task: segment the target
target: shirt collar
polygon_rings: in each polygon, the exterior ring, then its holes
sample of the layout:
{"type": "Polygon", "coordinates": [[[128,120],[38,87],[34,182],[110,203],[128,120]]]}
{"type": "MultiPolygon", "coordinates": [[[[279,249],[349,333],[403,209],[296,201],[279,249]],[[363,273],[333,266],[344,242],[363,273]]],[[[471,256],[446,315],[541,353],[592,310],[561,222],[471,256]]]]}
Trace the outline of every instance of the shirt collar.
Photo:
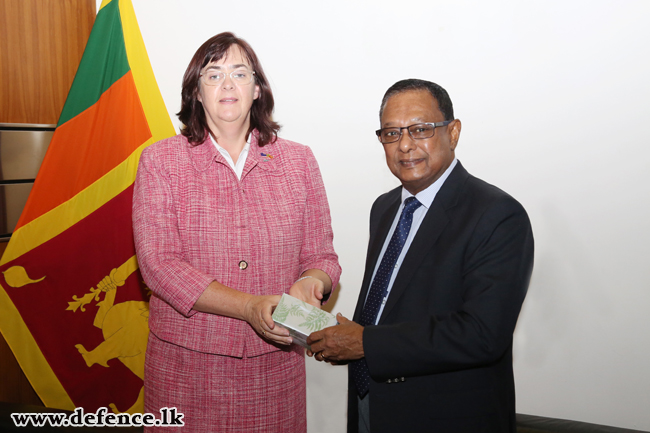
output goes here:
{"type": "MultiPolygon", "coordinates": [[[[450,165],[440,177],[431,185],[424,190],[419,192],[415,196],[420,203],[428,210],[440,189],[451,172],[457,164],[457,160],[455,157],[450,165]]],[[[402,188],[402,193],[401,197],[402,203],[408,198],[414,196],[406,188],[402,188]]]]}
{"type": "MultiPolygon", "coordinates": [[[[219,145],[211,134],[209,134],[210,139],[213,144],[216,148],[224,157],[228,163],[234,166],[235,165],[230,155],[227,150],[219,145]]],[[[249,137],[238,158],[238,163],[243,158],[244,162],[250,148],[251,139],[250,138],[252,134],[249,134],[249,137]]]]}

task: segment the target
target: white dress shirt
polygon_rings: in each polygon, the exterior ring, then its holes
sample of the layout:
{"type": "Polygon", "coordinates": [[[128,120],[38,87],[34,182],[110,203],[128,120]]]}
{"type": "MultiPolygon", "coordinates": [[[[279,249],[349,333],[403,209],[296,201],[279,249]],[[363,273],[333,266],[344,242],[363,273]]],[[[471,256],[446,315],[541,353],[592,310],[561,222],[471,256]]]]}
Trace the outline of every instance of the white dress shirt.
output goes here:
{"type": "Polygon", "coordinates": [[[233,160],[228,151],[219,145],[210,133],[210,138],[217,149],[222,155],[226,160],[235,173],[240,181],[241,178],[246,159],[249,152],[250,146],[250,138],[246,143],[239,156],[235,164],[233,160]]]}

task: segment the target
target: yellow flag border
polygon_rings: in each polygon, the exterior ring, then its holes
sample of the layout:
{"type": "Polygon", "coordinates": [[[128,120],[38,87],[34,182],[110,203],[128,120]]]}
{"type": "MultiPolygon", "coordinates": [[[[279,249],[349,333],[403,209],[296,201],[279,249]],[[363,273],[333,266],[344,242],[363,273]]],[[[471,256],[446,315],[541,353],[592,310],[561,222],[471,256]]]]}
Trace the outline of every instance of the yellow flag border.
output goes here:
{"type": "MultiPolygon", "coordinates": [[[[152,143],[175,134],[174,129],[157,85],[137,22],[131,0],[104,0],[99,10],[112,1],[120,1],[120,11],[127,55],[139,98],[142,104],[152,137],[139,147],[124,161],[97,181],[66,202],[20,228],[12,235],[12,239],[0,262],[0,266],[11,261],[51,239],[89,215],[131,185],[134,180],[140,155],[143,149],[152,143]]],[[[0,292],[0,305],[4,311],[0,316],[0,330],[28,379],[46,407],[52,407],[73,410],[75,406],[43,355],[17,309],[3,288],[0,292]]]]}
{"type": "Polygon", "coordinates": [[[35,391],[46,407],[51,407],[68,410],[74,410],[75,406],[42,354],[31,333],[25,324],[20,314],[6,292],[3,288],[0,292],[0,304],[3,308],[3,313],[0,317],[0,329],[4,338],[14,354],[19,364],[35,391]]]}

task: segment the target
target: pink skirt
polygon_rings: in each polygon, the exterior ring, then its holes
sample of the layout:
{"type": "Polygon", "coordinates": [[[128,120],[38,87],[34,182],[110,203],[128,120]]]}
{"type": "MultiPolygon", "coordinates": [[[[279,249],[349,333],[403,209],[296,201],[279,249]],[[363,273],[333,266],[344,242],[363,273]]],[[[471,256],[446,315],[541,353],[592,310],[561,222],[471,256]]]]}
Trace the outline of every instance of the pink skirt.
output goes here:
{"type": "Polygon", "coordinates": [[[176,408],[178,413],[182,413],[185,426],[181,428],[165,427],[144,428],[146,432],[170,432],[182,431],[196,433],[203,432],[280,433],[306,433],[306,399],[304,350],[298,346],[292,345],[290,350],[277,351],[251,358],[239,358],[196,352],[162,341],[150,332],[145,364],[145,413],[153,413],[160,419],[160,408],[176,408]]]}

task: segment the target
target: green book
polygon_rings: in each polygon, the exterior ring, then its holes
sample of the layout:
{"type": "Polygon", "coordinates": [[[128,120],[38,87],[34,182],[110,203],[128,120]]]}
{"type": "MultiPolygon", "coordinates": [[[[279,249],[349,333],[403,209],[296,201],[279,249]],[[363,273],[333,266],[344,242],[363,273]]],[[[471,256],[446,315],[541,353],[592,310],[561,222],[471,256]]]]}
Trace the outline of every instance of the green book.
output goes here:
{"type": "Polygon", "coordinates": [[[298,344],[310,350],[310,348],[306,341],[307,337],[313,332],[338,324],[335,316],[328,312],[306,303],[287,294],[283,294],[279,303],[276,307],[272,316],[275,323],[288,329],[292,338],[294,343],[298,344]]]}

